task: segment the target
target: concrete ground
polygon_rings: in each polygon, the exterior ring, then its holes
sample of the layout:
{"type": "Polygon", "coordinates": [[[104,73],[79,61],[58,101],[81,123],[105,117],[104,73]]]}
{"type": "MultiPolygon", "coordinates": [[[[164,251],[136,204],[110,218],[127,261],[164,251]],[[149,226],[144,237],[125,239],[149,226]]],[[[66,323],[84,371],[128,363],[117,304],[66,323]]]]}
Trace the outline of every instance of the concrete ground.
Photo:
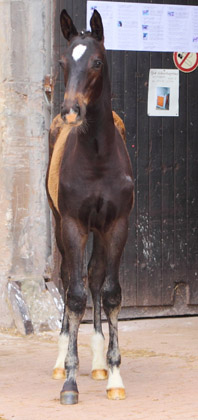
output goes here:
{"type": "MultiPolygon", "coordinates": [[[[43,333],[37,336],[22,337],[13,333],[8,334],[0,333],[0,420],[100,420],[104,419],[113,420],[131,419],[136,420],[198,420],[198,317],[187,318],[144,320],[120,322],[119,327],[120,346],[122,355],[122,364],[121,371],[127,394],[126,400],[120,401],[109,401],[106,397],[106,381],[98,382],[92,381],[90,374],[91,362],[90,345],[89,347],[92,325],[82,325],[79,334],[79,347],[80,367],[78,377],[78,384],[80,395],[78,405],[70,406],[62,406],[59,402],[59,395],[63,381],[56,381],[51,379],[51,371],[56,358],[58,333],[43,333]]],[[[104,324],[105,337],[107,335],[107,325],[104,324]]]]}

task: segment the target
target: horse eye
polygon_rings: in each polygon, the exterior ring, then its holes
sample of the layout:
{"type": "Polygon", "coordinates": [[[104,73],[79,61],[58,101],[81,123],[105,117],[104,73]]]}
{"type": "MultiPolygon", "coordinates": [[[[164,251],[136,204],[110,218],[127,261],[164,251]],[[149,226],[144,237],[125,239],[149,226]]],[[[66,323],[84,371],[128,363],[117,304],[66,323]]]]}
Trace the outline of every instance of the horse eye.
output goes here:
{"type": "Polygon", "coordinates": [[[101,60],[96,60],[93,62],[93,66],[95,69],[99,69],[102,65],[103,64],[101,60]]]}

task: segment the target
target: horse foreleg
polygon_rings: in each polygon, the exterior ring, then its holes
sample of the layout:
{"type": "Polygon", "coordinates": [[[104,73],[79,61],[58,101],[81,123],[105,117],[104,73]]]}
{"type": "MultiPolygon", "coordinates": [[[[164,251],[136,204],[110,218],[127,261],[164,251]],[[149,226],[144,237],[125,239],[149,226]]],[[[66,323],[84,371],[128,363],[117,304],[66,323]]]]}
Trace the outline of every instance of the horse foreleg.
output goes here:
{"type": "Polygon", "coordinates": [[[87,294],[82,276],[82,265],[84,250],[87,238],[87,235],[80,232],[76,223],[71,218],[63,220],[62,230],[63,234],[63,239],[65,246],[65,250],[67,258],[69,273],[69,284],[67,294],[67,311],[69,330],[69,336],[68,349],[66,359],[66,376],[67,378],[63,386],[60,396],[60,400],[61,404],[76,404],[78,401],[78,390],[76,380],[77,371],[79,362],[78,358],[77,339],[79,326],[85,310],[86,304],[87,294]]]}
{"type": "Polygon", "coordinates": [[[92,255],[88,267],[88,273],[89,287],[91,291],[94,309],[94,331],[91,342],[92,356],[93,354],[92,365],[92,378],[96,380],[100,380],[107,379],[107,368],[106,361],[104,355],[104,336],[102,331],[101,316],[101,289],[104,282],[105,276],[105,272],[106,258],[104,245],[99,235],[94,234],[93,249],[92,255]]]}
{"type": "Polygon", "coordinates": [[[107,269],[106,279],[103,288],[103,305],[107,318],[109,326],[109,343],[107,355],[107,360],[109,371],[109,375],[107,387],[107,395],[109,399],[125,399],[125,388],[120,373],[120,369],[121,359],[118,341],[118,316],[121,305],[121,290],[119,282],[119,267],[121,255],[127,238],[127,221],[121,219],[116,224],[112,230],[106,237],[108,246],[107,269]]]}

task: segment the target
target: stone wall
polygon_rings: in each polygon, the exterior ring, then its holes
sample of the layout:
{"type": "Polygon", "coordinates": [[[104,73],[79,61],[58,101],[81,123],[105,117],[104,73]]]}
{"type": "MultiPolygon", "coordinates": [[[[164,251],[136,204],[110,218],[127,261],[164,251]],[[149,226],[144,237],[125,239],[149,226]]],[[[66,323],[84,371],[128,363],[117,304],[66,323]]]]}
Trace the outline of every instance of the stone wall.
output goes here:
{"type": "Polygon", "coordinates": [[[0,291],[0,327],[13,327],[13,315],[7,294],[7,287],[8,281],[16,281],[21,283],[26,291],[30,290],[31,295],[34,282],[37,285],[42,283],[44,273],[49,262],[51,252],[50,227],[50,216],[45,191],[45,175],[48,157],[48,132],[50,121],[50,113],[44,97],[43,81],[46,74],[50,73],[51,59],[51,0],[8,0],[0,2],[0,152],[0,291]],[[27,284],[32,284],[28,289],[27,284]]]}

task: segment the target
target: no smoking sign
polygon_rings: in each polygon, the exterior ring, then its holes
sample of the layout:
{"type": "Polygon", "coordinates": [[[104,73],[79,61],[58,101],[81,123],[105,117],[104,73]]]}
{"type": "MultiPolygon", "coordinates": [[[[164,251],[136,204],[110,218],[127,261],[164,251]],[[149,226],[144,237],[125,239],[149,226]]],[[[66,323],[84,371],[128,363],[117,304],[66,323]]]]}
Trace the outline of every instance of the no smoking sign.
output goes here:
{"type": "Polygon", "coordinates": [[[176,66],[180,71],[187,73],[194,71],[198,65],[198,53],[192,53],[178,52],[174,52],[173,55],[173,59],[176,66]]]}

